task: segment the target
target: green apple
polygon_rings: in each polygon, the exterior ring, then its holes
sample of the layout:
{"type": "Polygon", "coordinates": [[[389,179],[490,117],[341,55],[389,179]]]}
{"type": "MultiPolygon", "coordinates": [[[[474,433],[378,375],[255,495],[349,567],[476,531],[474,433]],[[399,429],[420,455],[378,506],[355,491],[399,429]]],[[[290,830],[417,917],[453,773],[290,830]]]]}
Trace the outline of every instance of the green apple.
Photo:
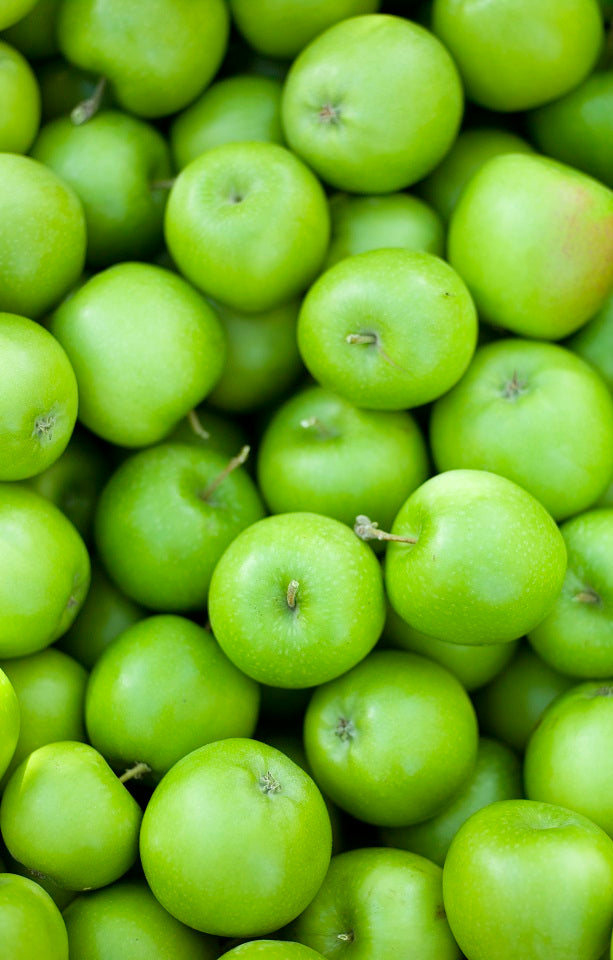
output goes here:
{"type": "Polygon", "coordinates": [[[330,860],[331,830],[325,803],[311,778],[279,751],[255,740],[231,739],[203,746],[178,762],[157,786],[144,814],[140,841],[141,857],[146,878],[157,900],[175,917],[193,928],[223,936],[256,937],[278,929],[295,918],[311,901],[324,879],[330,860]]]}
{"type": "Polygon", "coordinates": [[[28,867],[50,877],[62,886],[74,890],[92,889],[107,885],[122,876],[137,859],[141,811],[139,806],[99,753],[86,743],[62,741],[39,747],[15,770],[4,791],[0,808],[0,826],[5,843],[11,855],[28,867]]]}
{"type": "Polygon", "coordinates": [[[0,30],[12,25],[27,15],[35,5],[38,0],[3,0],[0,16],[0,30]]]}
{"type": "Polygon", "coordinates": [[[191,408],[202,401],[221,374],[225,357],[224,335],[216,315],[200,295],[180,277],[172,272],[150,264],[122,263],[94,276],[58,308],[51,321],[51,329],[66,351],[73,365],[79,387],[79,419],[92,431],[116,444],[131,447],[144,446],[161,440],[191,408]]]}
{"type": "Polygon", "coordinates": [[[566,345],[590,364],[594,366],[606,383],[613,395],[613,289],[598,313],[568,341],[566,345]]]}
{"type": "Polygon", "coordinates": [[[563,588],[552,611],[546,619],[529,633],[529,640],[539,656],[556,670],[577,678],[613,678],[613,614],[611,608],[613,597],[613,509],[589,511],[566,522],[561,528],[568,552],[568,566],[563,588]]]}
{"type": "Polygon", "coordinates": [[[86,548],[76,529],[53,504],[32,491],[15,484],[0,484],[0,657],[19,657],[41,650],[65,633],[78,613],[89,586],[90,564],[86,548]]]}
{"type": "Polygon", "coordinates": [[[613,833],[613,763],[610,745],[613,734],[613,684],[592,680],[571,688],[559,697],[547,708],[527,745],[524,768],[525,793],[530,799],[557,804],[582,814],[590,819],[612,837],[613,833]]]}
{"type": "Polygon", "coordinates": [[[31,10],[14,25],[4,32],[4,39],[17,48],[29,61],[49,58],[55,56],[59,51],[56,34],[56,26],[59,9],[62,0],[38,0],[31,10]]]}
{"type": "Polygon", "coordinates": [[[170,175],[170,159],[168,147],[162,135],[150,124],[117,111],[104,111],[81,125],[75,125],[69,117],[58,118],[42,128],[31,154],[51,169],[74,189],[82,202],[87,226],[87,261],[93,267],[103,267],[118,261],[149,258],[163,246],[163,218],[167,192],[163,185],[170,175]]]}
{"type": "Polygon", "coordinates": [[[442,256],[444,249],[444,229],[440,217],[432,208],[418,198],[406,193],[397,193],[383,196],[352,196],[340,193],[332,197],[330,205],[332,224],[331,240],[326,261],[326,268],[347,257],[372,250],[397,247],[442,256]]]}
{"type": "Polygon", "coordinates": [[[410,493],[425,480],[428,474],[428,456],[423,438],[414,419],[405,411],[373,411],[360,409],[341,397],[319,386],[311,386],[292,397],[275,412],[262,437],[258,453],[258,484],[264,499],[273,513],[282,513],[301,510],[324,514],[351,526],[358,513],[380,517],[383,525],[391,524],[395,515],[410,493]]]}
{"type": "Polygon", "coordinates": [[[558,521],[589,508],[603,492],[613,471],[613,400],[601,378],[579,357],[557,345],[517,339],[505,339],[480,347],[463,379],[435,404],[430,423],[430,439],[433,456],[439,471],[467,468],[492,471],[512,480],[535,496],[558,521]]]}
{"type": "Polygon", "coordinates": [[[418,185],[417,191],[439,214],[446,224],[449,220],[467,183],[488,160],[500,155],[510,153],[532,153],[532,147],[523,139],[505,128],[489,127],[480,127],[462,131],[442,161],[429,176],[418,185]]]}
{"type": "Polygon", "coordinates": [[[287,142],[324,180],[336,188],[357,193],[387,193],[407,187],[430,172],[450,148],[457,133],[462,112],[463,96],[457,70],[447,51],[434,36],[419,25],[399,17],[374,14],[349,19],[329,28],[304,50],[294,62],[287,77],[282,102],[282,119],[287,142]]]}
{"type": "Polygon", "coordinates": [[[60,912],[49,895],[36,882],[14,874],[0,873],[0,941],[4,955],[12,960],[68,960],[68,944],[66,928],[60,912]]]}
{"type": "Polygon", "coordinates": [[[70,891],[60,886],[47,876],[45,876],[35,870],[32,870],[13,858],[4,845],[2,851],[6,865],[6,871],[23,877],[41,887],[49,896],[58,909],[62,912],[77,895],[75,891],[70,891]]]}
{"type": "Polygon", "coordinates": [[[99,78],[94,74],[81,70],[59,57],[37,64],[37,74],[41,94],[43,123],[68,115],[78,106],[85,101],[90,102],[97,92],[100,99],[99,109],[108,109],[114,105],[113,97],[107,85],[101,93],[99,78]]]}
{"type": "Polygon", "coordinates": [[[421,823],[405,827],[383,829],[381,833],[383,841],[391,847],[408,850],[443,866],[450,844],[461,826],[473,813],[497,801],[522,797],[521,765],[517,757],[509,748],[494,740],[480,738],[475,767],[471,775],[448,805],[434,817],[421,823]]]}
{"type": "Polygon", "coordinates": [[[27,61],[18,50],[0,40],[0,96],[3,106],[0,116],[0,151],[19,154],[28,152],[33,142],[39,127],[41,110],[40,93],[36,78],[27,61]]]}
{"type": "Polygon", "coordinates": [[[386,559],[386,587],[392,607],[411,626],[438,639],[464,644],[492,644],[513,641],[538,624],[550,612],[562,585],[566,568],[565,542],[550,515],[532,495],[508,479],[485,471],[455,469],[428,480],[411,495],[395,518],[386,559]]]}
{"type": "Polygon", "coordinates": [[[399,249],[388,249],[367,252],[341,261],[329,269],[313,284],[302,305],[298,326],[298,343],[305,364],[316,381],[359,406],[376,409],[399,410],[425,404],[449,390],[465,372],[476,346],[477,320],[474,304],[461,278],[448,264],[431,254],[399,249]]]}
{"type": "Polygon", "coordinates": [[[579,960],[596,960],[609,942],[613,917],[613,844],[603,831],[585,817],[558,806],[526,800],[508,800],[492,804],[474,814],[460,829],[450,847],[443,873],[444,903],[451,929],[463,952],[472,960],[579,960]]]}
{"type": "Polygon", "coordinates": [[[86,670],[72,658],[59,650],[52,647],[37,653],[0,662],[2,669],[10,681],[17,696],[21,721],[16,749],[7,770],[4,782],[29,754],[43,745],[65,740],[82,741],[86,739],[83,713],[86,687],[88,676],[86,670]]]}
{"type": "Polygon", "coordinates": [[[613,188],[613,158],[611,154],[610,145],[613,134],[613,69],[595,72],[564,96],[528,114],[527,121],[530,134],[541,151],[594,177],[613,188]]]}
{"type": "Polygon", "coordinates": [[[337,805],[359,819],[380,826],[402,826],[430,818],[447,804],[472,772],[477,752],[477,726],[474,711],[467,694],[453,675],[439,665],[416,655],[398,651],[377,651],[344,675],[318,688],[314,693],[305,716],[304,737],[308,760],[317,784],[337,805]]]}
{"type": "Polygon", "coordinates": [[[223,955],[228,960],[324,960],[322,955],[299,943],[275,940],[258,940],[241,944],[223,955]]]}
{"type": "Polygon", "coordinates": [[[193,161],[179,174],[170,193],[166,212],[165,231],[169,251],[181,271],[196,286],[220,302],[245,312],[263,312],[285,303],[300,294],[316,276],[323,262],[329,238],[329,211],[324,191],[314,175],[296,156],[277,144],[261,143],[228,143],[208,151],[193,161]]]}
{"type": "Polygon", "coordinates": [[[60,48],[67,60],[82,68],[109,77],[118,101],[128,111],[144,117],[164,116],[180,110],[198,96],[215,75],[226,51],[229,23],[227,7],[223,0],[149,0],[148,5],[120,0],[64,0],[60,9],[57,29],[60,48]]]}
{"type": "Polygon", "coordinates": [[[484,731],[508,744],[518,753],[523,752],[530,737],[546,708],[572,685],[573,681],[546,664],[529,649],[522,647],[509,665],[489,684],[477,692],[474,698],[480,725],[484,731]]]}
{"type": "Polygon", "coordinates": [[[591,318],[602,306],[613,282],[613,192],[597,181],[571,168],[546,158],[523,154],[507,154],[488,161],[469,182],[452,216],[448,241],[449,261],[469,286],[482,319],[520,335],[556,341],[574,332],[591,318]]]}
{"type": "Polygon", "coordinates": [[[244,470],[228,471],[237,460],[227,463],[223,456],[215,452],[181,444],[162,444],[134,455],[122,464],[110,479],[99,500],[95,524],[96,541],[101,559],[112,579],[127,596],[152,609],[170,612],[204,608],[214,567],[224,551],[241,530],[260,519],[265,513],[256,487],[244,470]]]}
{"type": "Polygon", "coordinates": [[[234,456],[246,443],[246,435],[242,426],[237,421],[201,405],[187,415],[166,438],[166,442],[178,443],[191,445],[199,448],[211,450],[221,454],[228,459],[234,456]]]}
{"type": "Polygon", "coordinates": [[[21,721],[19,701],[15,689],[6,672],[0,669],[0,778],[10,766],[19,738],[21,721]]]}
{"type": "Polygon", "coordinates": [[[346,524],[318,514],[296,512],[266,518],[244,530],[231,543],[217,564],[211,580],[208,611],[214,636],[230,660],[247,675],[271,686],[308,687],[323,683],[347,671],[370,652],[381,635],[385,616],[385,603],[381,570],[373,552],[356,538],[346,524]]]}
{"type": "Polygon", "coordinates": [[[86,228],[82,206],[74,191],[50,170],[36,160],[4,152],[0,157],[0,293],[0,310],[36,319],[42,316],[66,294],[79,278],[85,260],[86,228]]]}
{"type": "Polygon", "coordinates": [[[75,374],[64,349],[51,334],[38,324],[24,317],[8,313],[0,313],[0,354],[2,366],[2,376],[0,382],[0,480],[19,480],[39,474],[55,462],[63,452],[72,434],[77,414],[78,398],[75,374]]]}
{"type": "Polygon", "coordinates": [[[602,18],[596,0],[481,0],[477,4],[466,0],[434,0],[432,24],[434,32],[447,47],[458,65],[468,98],[493,111],[523,111],[561,96],[579,84],[592,70],[600,52],[603,40],[602,18]]]}
{"type": "Polygon", "coordinates": [[[215,941],[183,925],[163,909],[144,882],[124,881],[89,894],[78,896],[64,912],[71,960],[166,960],[171,957],[175,960],[213,960],[219,955],[215,941]]]}
{"type": "Polygon", "coordinates": [[[296,329],[299,306],[299,301],[293,301],[262,313],[248,314],[216,303],[212,304],[221,322],[225,335],[227,348],[225,364],[221,375],[207,399],[208,403],[225,411],[248,412],[277,400],[292,386],[304,370],[296,339],[296,329]]]}
{"type": "Polygon", "coordinates": [[[240,75],[226,78],[215,83],[205,91],[203,95],[174,119],[169,132],[172,154],[177,168],[181,170],[200,155],[213,148],[231,142],[264,141],[283,144],[283,136],[280,117],[280,108],[282,88],[280,81],[268,76],[240,75]]]}

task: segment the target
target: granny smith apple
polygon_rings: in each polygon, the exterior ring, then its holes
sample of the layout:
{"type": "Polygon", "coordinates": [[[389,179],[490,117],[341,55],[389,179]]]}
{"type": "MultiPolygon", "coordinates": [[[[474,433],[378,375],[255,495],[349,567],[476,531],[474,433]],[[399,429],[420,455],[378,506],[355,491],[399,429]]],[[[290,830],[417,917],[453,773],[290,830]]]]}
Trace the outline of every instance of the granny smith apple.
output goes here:
{"type": "Polygon", "coordinates": [[[0,40],[0,97],[3,107],[0,117],[0,151],[19,154],[28,152],[35,138],[40,122],[40,93],[35,76],[27,61],[18,50],[0,40]]]}
{"type": "Polygon", "coordinates": [[[613,400],[602,379],[579,357],[560,346],[517,339],[505,339],[480,347],[462,380],[435,404],[430,423],[430,439],[434,461],[440,471],[465,468],[491,471],[511,479],[535,496],[557,521],[578,513],[592,505],[603,492],[613,471],[613,400]]]}
{"type": "Polygon", "coordinates": [[[22,656],[43,649],[66,632],[79,611],[89,586],[90,564],[87,551],[79,534],[70,522],[54,505],[34,492],[15,484],[2,483],[0,489],[0,658],[22,656]]]}
{"type": "Polygon", "coordinates": [[[455,64],[444,46],[426,29],[401,17],[373,14],[351,18],[331,27],[311,43],[295,60],[286,79],[282,103],[282,119],[287,142],[326,182],[339,189],[357,193],[387,193],[407,187],[432,171],[455,141],[463,108],[463,93],[455,64]]]}
{"type": "Polygon", "coordinates": [[[359,409],[347,400],[319,386],[312,386],[296,394],[277,410],[263,434],[258,451],[258,485],[272,513],[281,513],[301,510],[324,514],[351,526],[359,512],[380,517],[383,525],[390,524],[402,504],[411,492],[425,480],[429,472],[427,451],[420,431],[414,419],[405,411],[375,411],[359,409]]]}
{"type": "MultiPolygon", "coordinates": [[[[395,519],[386,558],[386,587],[392,607],[411,626],[438,639],[464,644],[494,644],[517,639],[544,619],[554,605],[566,571],[566,550],[563,538],[550,515],[533,496],[513,482],[490,472],[474,470],[452,470],[428,480],[409,497],[395,519]]],[[[359,518],[356,527],[369,538],[380,536],[380,531],[365,522],[369,518],[359,518]]]]}
{"type": "Polygon", "coordinates": [[[244,943],[224,954],[227,960],[324,960],[322,955],[301,944],[294,942],[274,940],[258,940],[244,943]]]}
{"type": "Polygon", "coordinates": [[[517,757],[509,748],[495,740],[480,738],[476,762],[473,772],[449,804],[434,817],[421,823],[403,827],[382,829],[381,834],[385,843],[391,847],[408,850],[443,866],[450,844],[462,824],[475,812],[497,801],[522,797],[521,765],[517,757]]]}
{"type": "Polygon", "coordinates": [[[575,332],[601,308],[613,282],[613,192],[597,181],[569,167],[544,157],[521,154],[507,154],[488,161],[469,182],[452,216],[448,241],[449,261],[467,283],[482,319],[521,335],[555,341],[575,332]]]}
{"type": "Polygon", "coordinates": [[[574,677],[607,679],[613,676],[613,613],[610,606],[613,596],[613,509],[589,511],[566,522],[561,529],[568,551],[568,566],[563,588],[552,611],[545,620],[530,632],[529,640],[540,657],[557,670],[574,677]]]}
{"type": "Polygon", "coordinates": [[[30,61],[35,61],[55,56],[59,51],[56,35],[56,26],[59,9],[62,0],[38,0],[29,12],[11,27],[4,31],[4,39],[14,46],[30,61]]]}
{"type": "Polygon", "coordinates": [[[613,395],[613,290],[597,314],[568,341],[566,345],[595,368],[607,384],[613,395]]]}
{"type": "Polygon", "coordinates": [[[83,125],[75,125],[69,117],[58,118],[42,128],[31,154],[51,169],[75,190],[82,202],[87,226],[87,261],[93,267],[103,267],[122,260],[146,259],[156,253],[163,245],[163,217],[167,194],[164,184],[171,172],[168,146],[160,133],[150,124],[117,111],[103,111],[83,125]]]}
{"type": "Polygon", "coordinates": [[[558,806],[519,799],[494,803],[473,814],[459,830],[449,850],[443,873],[444,904],[451,929],[462,950],[470,960],[554,960],[596,960],[609,942],[613,913],[613,844],[602,830],[585,817],[558,806]]]}
{"type": "Polygon", "coordinates": [[[548,705],[573,685],[573,681],[560,673],[541,660],[533,651],[522,647],[509,665],[498,674],[493,681],[476,693],[474,699],[481,729],[508,744],[518,753],[522,753],[532,733],[548,705]]]}
{"type": "Polygon", "coordinates": [[[464,0],[434,0],[432,24],[435,33],[450,51],[459,68],[468,98],[493,111],[520,111],[554,100],[573,88],[591,72],[599,55],[603,38],[602,18],[596,0],[481,0],[477,4],[464,0]]]}
{"type": "Polygon", "coordinates": [[[425,252],[442,257],[444,249],[444,230],[440,217],[431,207],[418,198],[406,193],[398,193],[382,196],[352,196],[340,193],[332,197],[330,207],[332,228],[330,245],[326,260],[326,268],[345,258],[371,250],[397,247],[425,252]]]}
{"type": "Polygon", "coordinates": [[[361,820],[381,826],[400,826],[421,821],[434,815],[449,802],[472,772],[477,752],[477,725],[471,702],[457,679],[440,665],[415,655],[398,651],[377,651],[347,673],[318,688],[314,693],[305,716],[304,739],[308,759],[316,781],[323,791],[340,807],[361,820]]]}
{"type": "Polygon", "coordinates": [[[95,524],[95,536],[100,557],[112,579],[128,597],[152,609],[167,612],[204,608],[214,567],[226,548],[241,530],[260,519],[264,511],[257,489],[245,471],[231,468],[237,465],[239,457],[229,461],[219,453],[181,444],[162,444],[138,453],[126,460],[111,477],[99,500],[95,524]]]}
{"type": "Polygon", "coordinates": [[[307,687],[326,682],[348,670],[369,653],[379,638],[385,618],[385,603],[381,570],[374,553],[354,536],[350,528],[336,520],[313,513],[298,512],[265,518],[238,534],[218,562],[211,580],[208,611],[214,635],[225,653],[240,670],[257,680],[272,686],[307,687]]]}
{"type": "Polygon", "coordinates": [[[278,929],[295,918],[310,902],[322,883],[330,861],[331,831],[324,800],[310,777],[278,750],[253,740],[231,739],[203,746],[178,762],[156,787],[143,818],[140,843],[141,857],[145,875],[155,897],[174,917],[201,931],[224,936],[257,937],[278,929]]]}
{"type": "Polygon", "coordinates": [[[108,441],[128,447],[144,446],[162,439],[190,409],[203,400],[221,374],[225,357],[224,335],[216,315],[200,295],[183,279],[172,272],[150,264],[122,263],[94,276],[58,308],[51,321],[51,330],[71,359],[79,387],[79,418],[84,425],[108,441]]]}
{"type": "Polygon", "coordinates": [[[304,361],[311,374],[321,385],[336,392],[358,406],[376,409],[398,410],[425,404],[449,390],[466,370],[476,346],[477,320],[474,304],[461,278],[448,264],[431,254],[400,249],[373,250],[341,261],[324,273],[311,287],[302,305],[298,325],[298,343],[304,361]]]}
{"type": "Polygon", "coordinates": [[[11,153],[1,153],[0,158],[0,310],[38,319],[58,302],[79,279],[85,259],[86,229],[82,205],[73,190],[54,173],[36,160],[11,153]]]}
{"type": "Polygon", "coordinates": [[[64,349],[50,333],[38,324],[24,317],[8,313],[0,313],[0,355],[3,375],[0,380],[0,480],[19,480],[39,474],[55,462],[64,451],[72,434],[77,414],[78,398],[75,374],[64,349]]]}
{"type": "Polygon", "coordinates": [[[36,883],[24,877],[7,873],[0,873],[0,940],[5,956],[11,960],[68,960],[68,944],[66,928],[60,912],[49,895],[36,883]]]}
{"type": "Polygon", "coordinates": [[[0,30],[10,26],[26,16],[36,4],[37,0],[3,0],[2,9],[0,15],[0,30]]]}
{"type": "Polygon", "coordinates": [[[75,890],[91,889],[107,885],[122,876],[136,860],[141,813],[139,806],[99,753],[87,744],[70,740],[44,745],[31,753],[13,773],[3,793],[0,811],[0,826],[5,843],[11,855],[30,868],[49,876],[62,886],[75,890]]]}
{"type": "Polygon", "coordinates": [[[215,75],[226,50],[229,22],[227,7],[223,0],[152,0],[147,5],[121,0],[64,0],[60,9],[57,29],[60,49],[67,60],[82,68],[109,77],[118,101],[128,111],[144,117],[164,116],[180,110],[198,96],[215,75]]]}
{"type": "Polygon", "coordinates": [[[294,154],[277,144],[257,143],[228,143],[208,151],[194,160],[179,174],[170,193],[166,210],[165,233],[169,251],[182,273],[196,286],[212,297],[238,310],[256,313],[274,308],[297,296],[312,282],[322,265],[329,238],[329,211],[324,191],[314,175],[294,154]]]}
{"type": "Polygon", "coordinates": [[[12,760],[19,739],[21,720],[19,703],[16,691],[6,672],[0,668],[0,778],[4,775],[12,760]]]}
{"type": "Polygon", "coordinates": [[[280,144],[284,143],[280,117],[280,108],[282,88],[281,82],[269,76],[240,75],[225,78],[215,83],[204,92],[201,97],[182,112],[174,119],[169,132],[171,149],[177,168],[181,170],[200,155],[213,147],[232,142],[265,141],[280,144]]]}
{"type": "Polygon", "coordinates": [[[175,960],[213,960],[219,955],[216,942],[182,924],[164,910],[144,882],[123,881],[92,893],[78,896],[64,912],[71,960],[145,960],[164,960],[171,957],[175,960]]]}

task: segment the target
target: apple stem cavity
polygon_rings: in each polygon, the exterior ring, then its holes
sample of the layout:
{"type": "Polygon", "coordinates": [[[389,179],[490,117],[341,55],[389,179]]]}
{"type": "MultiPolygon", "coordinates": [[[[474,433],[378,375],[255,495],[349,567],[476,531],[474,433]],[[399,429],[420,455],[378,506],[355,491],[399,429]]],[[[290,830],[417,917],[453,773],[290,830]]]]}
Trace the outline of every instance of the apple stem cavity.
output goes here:
{"type": "Polygon", "coordinates": [[[371,521],[366,515],[357,515],[354,527],[354,531],[359,538],[365,541],[372,540],[400,542],[410,544],[415,544],[419,541],[415,537],[395,535],[379,529],[379,524],[375,521],[371,521]]]}
{"type": "Polygon", "coordinates": [[[269,770],[257,781],[262,792],[267,795],[272,795],[280,792],[282,788],[279,782],[269,770]]]}
{"type": "Polygon", "coordinates": [[[356,344],[361,345],[374,345],[382,359],[389,365],[401,371],[406,373],[402,366],[397,363],[390,356],[383,348],[377,335],[370,333],[350,333],[345,338],[345,342],[352,345],[356,344]]]}
{"type": "Polygon", "coordinates": [[[337,935],[337,940],[348,943],[354,942],[355,938],[354,932],[351,930],[345,933],[341,933],[337,935]]]}
{"type": "Polygon", "coordinates": [[[295,610],[296,606],[296,599],[298,591],[300,586],[298,580],[292,579],[289,583],[287,589],[287,605],[291,610],[295,610]]]}
{"type": "Polygon", "coordinates": [[[345,336],[345,341],[349,344],[378,344],[378,339],[375,334],[362,334],[352,333],[345,336]]]}
{"type": "Polygon", "coordinates": [[[85,123],[93,117],[98,111],[101,105],[106,90],[107,82],[107,77],[101,77],[98,81],[91,95],[82,101],[74,107],[70,114],[70,118],[72,123],[77,126],[85,123]]]}
{"type": "Polygon", "coordinates": [[[119,781],[122,783],[135,779],[139,779],[146,774],[151,773],[151,767],[147,764],[143,762],[138,762],[133,767],[129,768],[119,777],[119,781]]]}
{"type": "Polygon", "coordinates": [[[312,416],[301,420],[299,425],[303,429],[310,430],[319,435],[320,439],[329,439],[336,435],[324,425],[318,417],[312,416]]]}
{"type": "Polygon", "coordinates": [[[221,484],[235,469],[244,464],[248,457],[250,452],[250,445],[244,445],[238,455],[232,458],[222,472],[212,480],[210,484],[199,495],[202,500],[209,500],[221,484]]]}
{"type": "Polygon", "coordinates": [[[202,425],[196,410],[193,409],[188,412],[187,417],[190,426],[195,435],[204,440],[210,439],[210,435],[202,425]]]}
{"type": "Polygon", "coordinates": [[[601,604],[601,598],[597,592],[590,588],[586,588],[575,594],[573,599],[578,602],[592,604],[601,604]]]}

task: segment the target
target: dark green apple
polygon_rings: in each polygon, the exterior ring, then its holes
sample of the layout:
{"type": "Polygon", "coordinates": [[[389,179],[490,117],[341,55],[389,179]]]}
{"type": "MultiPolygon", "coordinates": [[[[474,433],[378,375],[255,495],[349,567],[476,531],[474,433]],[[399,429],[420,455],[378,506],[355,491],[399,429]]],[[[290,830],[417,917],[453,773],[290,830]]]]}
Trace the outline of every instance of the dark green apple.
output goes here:
{"type": "Polygon", "coordinates": [[[2,111],[0,115],[0,151],[19,154],[27,153],[33,142],[39,127],[41,110],[40,93],[36,78],[27,61],[18,50],[0,40],[0,99],[2,103],[2,111]]]}
{"type": "Polygon", "coordinates": [[[60,117],[68,116],[85,101],[92,102],[98,95],[100,102],[99,109],[107,109],[114,105],[113,96],[107,85],[101,93],[100,79],[94,74],[82,70],[60,57],[44,61],[37,66],[37,74],[41,95],[43,122],[48,122],[60,117]]]}
{"type": "Polygon", "coordinates": [[[2,9],[0,15],[0,30],[10,26],[26,16],[36,4],[37,0],[3,0],[2,9]]]}
{"type": "Polygon", "coordinates": [[[31,10],[15,24],[4,32],[4,38],[21,52],[29,61],[49,58],[55,56],[59,51],[56,35],[56,26],[59,9],[62,0],[38,0],[31,10]]]}
{"type": "Polygon", "coordinates": [[[0,941],[4,955],[12,960],[68,960],[68,944],[66,928],[60,912],[49,895],[37,884],[31,880],[14,874],[0,873],[0,941]]]}

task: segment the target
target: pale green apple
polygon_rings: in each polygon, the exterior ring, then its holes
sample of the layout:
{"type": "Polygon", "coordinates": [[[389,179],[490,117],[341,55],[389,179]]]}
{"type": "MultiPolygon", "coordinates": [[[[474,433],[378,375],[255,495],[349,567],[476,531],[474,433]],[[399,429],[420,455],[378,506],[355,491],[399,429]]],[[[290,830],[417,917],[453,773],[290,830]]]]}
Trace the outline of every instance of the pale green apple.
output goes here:
{"type": "Polygon", "coordinates": [[[0,873],[0,941],[3,953],[9,960],[68,960],[68,942],[66,928],[60,912],[49,895],[36,883],[31,880],[14,874],[0,873]]]}
{"type": "Polygon", "coordinates": [[[0,668],[0,777],[2,777],[10,765],[18,742],[21,723],[19,701],[14,687],[6,673],[0,668]]]}
{"type": "Polygon", "coordinates": [[[39,127],[41,109],[39,88],[34,73],[26,60],[19,51],[0,40],[0,100],[2,107],[0,114],[0,151],[20,154],[28,152],[33,142],[39,127]]]}
{"type": "Polygon", "coordinates": [[[241,944],[223,955],[229,960],[324,960],[323,955],[299,943],[275,940],[257,940],[241,944]]]}

